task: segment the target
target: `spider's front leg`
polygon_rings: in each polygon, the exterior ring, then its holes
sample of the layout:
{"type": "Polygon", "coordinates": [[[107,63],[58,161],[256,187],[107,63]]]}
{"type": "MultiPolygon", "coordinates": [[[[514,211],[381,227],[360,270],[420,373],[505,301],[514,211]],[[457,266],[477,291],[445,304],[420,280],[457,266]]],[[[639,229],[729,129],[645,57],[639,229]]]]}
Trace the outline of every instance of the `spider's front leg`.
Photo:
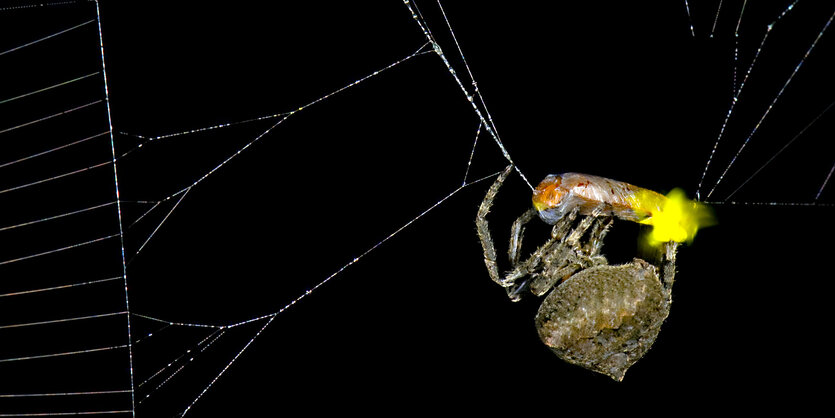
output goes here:
{"type": "Polygon", "coordinates": [[[538,263],[532,260],[541,258],[541,254],[528,260],[524,263],[519,264],[520,254],[525,225],[533,219],[537,213],[536,209],[532,208],[523,213],[514,223],[511,230],[510,244],[508,250],[508,257],[514,269],[503,276],[499,272],[495,245],[491,236],[488,223],[486,218],[500,187],[511,171],[513,166],[509,165],[498,177],[488,191],[480,206],[476,219],[477,231],[483,248],[485,264],[491,279],[505,289],[509,298],[514,302],[520,300],[522,291],[527,288],[527,280],[517,284],[518,279],[528,276],[538,263]]]}
{"type": "Polygon", "coordinates": [[[510,241],[508,249],[508,257],[512,266],[516,266],[519,262],[525,227],[525,225],[533,219],[539,213],[535,208],[531,208],[518,217],[513,224],[511,230],[510,241]]]}
{"type": "Polygon", "coordinates": [[[480,206],[477,214],[476,223],[477,231],[484,253],[484,261],[491,279],[504,287],[507,287],[506,282],[499,272],[497,264],[497,259],[495,245],[491,237],[489,226],[486,216],[489,212],[498,191],[505,180],[512,170],[513,166],[509,165],[497,178],[491,186],[480,206]]]}
{"type": "Polygon", "coordinates": [[[515,220],[511,229],[510,240],[508,251],[508,258],[514,270],[507,273],[502,280],[509,298],[515,302],[521,300],[521,295],[523,291],[527,289],[528,279],[517,284],[518,279],[528,276],[533,268],[531,263],[525,263],[524,268],[519,268],[519,262],[525,227],[526,224],[536,217],[538,211],[534,208],[530,208],[515,220]]]}

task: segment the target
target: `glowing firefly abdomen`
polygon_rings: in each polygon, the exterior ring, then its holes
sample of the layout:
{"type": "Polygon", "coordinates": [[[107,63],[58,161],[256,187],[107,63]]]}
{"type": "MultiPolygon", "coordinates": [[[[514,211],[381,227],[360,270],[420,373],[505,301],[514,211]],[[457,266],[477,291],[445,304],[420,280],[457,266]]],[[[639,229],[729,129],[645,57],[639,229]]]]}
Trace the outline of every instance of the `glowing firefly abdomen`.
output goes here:
{"type": "Polygon", "coordinates": [[[581,215],[591,215],[596,208],[604,216],[615,216],[621,219],[639,222],[651,216],[654,211],[659,211],[663,206],[666,198],[661,194],[626,183],[598,176],[576,173],[566,173],[559,175],[549,175],[538,185],[533,194],[533,203],[543,221],[553,224],[576,207],[581,215]]]}
{"type": "Polygon", "coordinates": [[[649,238],[651,244],[656,245],[669,241],[683,242],[692,240],[698,229],[715,223],[709,208],[699,203],[688,200],[681,189],[675,189],[665,196],[653,191],[626,183],[598,176],[576,173],[566,173],[559,175],[548,175],[534,190],[532,201],[541,219],[551,225],[555,224],[563,217],[577,208],[581,215],[609,216],[654,226],[649,238]]]}

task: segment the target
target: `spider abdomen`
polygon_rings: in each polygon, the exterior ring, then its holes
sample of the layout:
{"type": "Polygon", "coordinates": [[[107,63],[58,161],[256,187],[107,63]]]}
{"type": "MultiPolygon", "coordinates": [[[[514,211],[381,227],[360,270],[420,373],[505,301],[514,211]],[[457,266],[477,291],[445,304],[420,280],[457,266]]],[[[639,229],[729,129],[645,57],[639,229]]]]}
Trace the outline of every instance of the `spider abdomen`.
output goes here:
{"type": "Polygon", "coordinates": [[[616,266],[603,265],[583,270],[572,276],[550,292],[541,305],[536,317],[536,325],[541,339],[563,360],[609,376],[618,381],[622,380],[626,370],[647,352],[655,340],[663,322],[669,314],[671,300],[669,291],[662,286],[655,267],[637,258],[633,263],[616,266]]]}

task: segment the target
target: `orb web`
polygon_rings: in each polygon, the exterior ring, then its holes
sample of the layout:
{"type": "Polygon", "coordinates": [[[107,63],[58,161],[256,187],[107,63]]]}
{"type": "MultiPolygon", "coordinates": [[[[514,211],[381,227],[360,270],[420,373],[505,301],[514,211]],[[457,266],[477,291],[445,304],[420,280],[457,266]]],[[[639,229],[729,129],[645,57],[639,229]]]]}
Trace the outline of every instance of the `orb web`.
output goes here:
{"type": "MultiPolygon", "coordinates": [[[[0,416],[197,414],[201,403],[230,389],[225,380],[259,394],[271,384],[244,382],[233,371],[255,350],[280,350],[285,329],[273,331],[278,318],[301,321],[288,313],[303,300],[321,298],[318,311],[347,287],[375,289],[388,287],[389,260],[420,260],[443,271],[456,260],[424,246],[445,237],[421,234],[420,228],[454,219],[444,230],[469,235],[483,183],[509,162],[516,163],[521,197],[530,183],[522,172],[562,169],[539,166],[543,138],[500,137],[495,122],[513,108],[494,99],[488,112],[489,86],[475,82],[486,63],[507,60],[503,65],[532,70],[535,65],[512,54],[505,59],[501,35],[482,42],[497,42],[473,60],[468,51],[482,41],[465,32],[481,17],[475,10],[430,2],[371,6],[328,6],[328,25],[288,6],[287,15],[304,22],[288,29],[259,20],[227,45],[215,34],[202,41],[187,33],[194,8],[167,9],[179,32],[160,31],[159,39],[182,47],[159,52],[159,62],[126,59],[138,45],[114,34],[127,15],[105,2],[70,1],[17,4],[0,8],[3,32],[0,57],[7,80],[0,92],[0,191],[1,219],[0,358],[0,416]],[[179,63],[212,52],[227,60],[229,79],[180,73],[179,63]],[[281,56],[281,66],[300,69],[273,75],[263,56],[281,56]],[[292,41],[261,43],[273,49],[250,51],[244,41],[268,37],[292,41]],[[369,10],[386,17],[386,26],[359,24],[369,10]],[[159,86],[144,97],[134,82],[145,76],[159,86]],[[262,83],[256,90],[233,67],[243,67],[262,83]],[[179,109],[178,98],[187,98],[188,105],[179,109]],[[323,45],[348,40],[330,50],[323,45]]],[[[716,138],[696,144],[709,158],[685,173],[713,204],[729,206],[786,206],[800,215],[806,206],[831,207],[827,186],[834,167],[817,155],[802,188],[771,187],[789,162],[803,158],[792,147],[825,138],[833,99],[824,85],[803,82],[829,70],[831,10],[812,19],[801,0],[768,11],[726,2],[720,12],[685,3],[677,27],[694,42],[722,39],[719,62],[728,67],[725,104],[712,110],[716,138]],[[805,101],[812,97],[787,130],[778,130],[768,121],[788,116],[779,111],[805,101]],[[781,35],[788,49],[769,44],[781,35]],[[776,64],[784,70],[761,75],[776,64]]],[[[397,270],[409,285],[439,294],[461,288],[397,270]]],[[[356,296],[340,309],[393,308],[385,293],[369,302],[356,296]]],[[[474,237],[469,277],[485,278],[474,237]]],[[[249,14],[235,9],[227,16],[205,15],[226,24],[249,14]]],[[[555,101],[514,103],[542,113],[555,101]]],[[[559,163],[582,165],[593,156],[577,154],[559,163]]],[[[276,386],[299,378],[278,376],[276,386]]],[[[536,96],[549,94],[544,80],[536,96]]],[[[354,321],[375,316],[345,314],[354,321]]],[[[347,338],[350,333],[336,331],[332,338],[347,338]]],[[[382,322],[384,331],[397,321],[382,322]]]]}

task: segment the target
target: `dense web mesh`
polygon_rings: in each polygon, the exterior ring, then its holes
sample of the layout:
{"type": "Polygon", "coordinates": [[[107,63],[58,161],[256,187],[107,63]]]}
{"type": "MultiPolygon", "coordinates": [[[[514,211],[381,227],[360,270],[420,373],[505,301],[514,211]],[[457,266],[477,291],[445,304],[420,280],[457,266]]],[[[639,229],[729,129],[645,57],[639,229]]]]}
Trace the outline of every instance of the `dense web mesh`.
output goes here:
{"type": "Polygon", "coordinates": [[[130,345],[118,202],[114,199],[116,192],[112,147],[95,8],[95,3],[71,6],[59,15],[31,10],[3,11],[2,53],[4,80],[2,92],[2,185],[0,191],[2,202],[2,286],[0,290],[0,330],[3,334],[0,353],[3,414],[43,412],[44,399],[49,399],[49,410],[131,412],[130,345]],[[9,27],[30,29],[26,32],[6,31],[9,27]]]}
{"type": "MultiPolygon", "coordinates": [[[[778,373],[797,383],[826,368],[811,360],[825,353],[797,340],[818,333],[827,303],[818,267],[831,229],[833,155],[823,149],[832,132],[832,4],[811,2],[620,5],[495,6],[428,2],[264,6],[70,1],[0,5],[0,178],[0,416],[106,415],[163,416],[257,416],[303,405],[308,411],[377,409],[387,404],[429,408],[442,404],[478,409],[530,402],[549,410],[553,397],[582,399],[590,392],[639,400],[649,388],[664,399],[676,399],[670,388],[686,383],[712,384],[718,395],[742,382],[768,394],[763,378],[778,373]],[[720,225],[704,231],[681,253],[672,314],[654,349],[618,387],[559,362],[537,339],[532,325],[537,300],[512,306],[488,278],[472,222],[489,180],[511,160],[518,170],[498,198],[490,220],[497,243],[506,242],[510,222],[529,206],[529,186],[551,172],[578,171],[601,175],[663,191],[679,185],[715,205],[720,225]]],[[[617,224],[603,252],[616,264],[636,255],[637,226],[617,224]]]]}

